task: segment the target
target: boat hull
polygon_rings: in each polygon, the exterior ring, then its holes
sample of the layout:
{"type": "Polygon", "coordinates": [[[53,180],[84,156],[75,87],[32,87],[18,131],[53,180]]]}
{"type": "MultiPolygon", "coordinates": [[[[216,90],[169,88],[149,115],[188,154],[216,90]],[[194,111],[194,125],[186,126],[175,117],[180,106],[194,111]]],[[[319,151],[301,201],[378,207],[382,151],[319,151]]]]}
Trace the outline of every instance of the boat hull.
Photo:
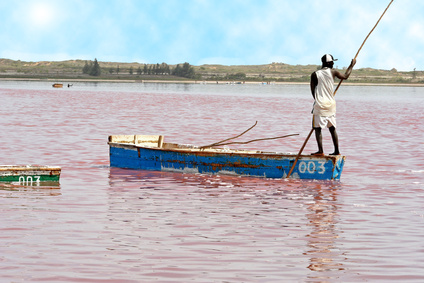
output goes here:
{"type": "MultiPolygon", "coordinates": [[[[109,143],[110,149],[110,166],[122,168],[193,173],[224,174],[246,176],[250,176],[270,178],[285,178],[293,164],[296,158],[295,154],[262,153],[227,153],[225,150],[212,152],[199,150],[190,150],[154,148],[139,146],[133,144],[109,143]]],[[[344,156],[327,156],[319,157],[302,155],[297,162],[290,178],[297,179],[339,180],[343,169],[345,158],[344,156]]]]}
{"type": "Polygon", "coordinates": [[[9,165],[0,165],[0,182],[15,183],[19,185],[32,186],[37,186],[41,185],[45,183],[58,183],[60,178],[61,169],[60,167],[42,166],[35,166],[29,165],[25,166],[9,165]]]}

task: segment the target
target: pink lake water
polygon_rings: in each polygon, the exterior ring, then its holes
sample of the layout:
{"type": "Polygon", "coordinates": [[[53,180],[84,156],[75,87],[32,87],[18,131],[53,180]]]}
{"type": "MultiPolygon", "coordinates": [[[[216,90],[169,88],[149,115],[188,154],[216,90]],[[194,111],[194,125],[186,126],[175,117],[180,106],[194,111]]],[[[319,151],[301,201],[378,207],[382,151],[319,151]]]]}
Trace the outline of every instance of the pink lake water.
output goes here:
{"type": "MultiPolygon", "coordinates": [[[[312,99],[307,85],[233,85],[105,83],[74,83],[72,88],[54,89],[49,82],[1,82],[0,87],[1,114],[0,127],[0,163],[57,165],[62,167],[60,186],[55,188],[0,186],[0,282],[424,282],[424,87],[342,86],[336,96],[338,106],[338,130],[341,151],[347,158],[341,180],[333,182],[265,179],[216,175],[181,174],[162,172],[127,170],[109,167],[107,136],[114,134],[163,134],[166,141],[204,145],[239,134],[258,121],[258,125],[242,137],[240,141],[298,133],[296,137],[248,144],[244,148],[297,153],[310,130],[312,99]]],[[[329,131],[323,131],[324,149],[328,154],[333,150],[329,131]]],[[[317,151],[313,136],[305,148],[305,153],[317,151]]]]}

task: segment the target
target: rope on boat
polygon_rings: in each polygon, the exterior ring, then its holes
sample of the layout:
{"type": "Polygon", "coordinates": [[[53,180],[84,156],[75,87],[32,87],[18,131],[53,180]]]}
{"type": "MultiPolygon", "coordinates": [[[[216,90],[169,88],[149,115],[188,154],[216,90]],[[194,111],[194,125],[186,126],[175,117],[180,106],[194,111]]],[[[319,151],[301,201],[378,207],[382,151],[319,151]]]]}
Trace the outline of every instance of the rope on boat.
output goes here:
{"type": "MultiPolygon", "coordinates": [[[[278,136],[279,137],[264,138],[256,139],[244,142],[235,142],[221,143],[217,143],[213,146],[220,146],[234,144],[247,144],[253,142],[259,141],[270,140],[279,139],[288,137],[293,136],[300,135],[298,134],[288,134],[290,135],[278,136]]],[[[202,149],[207,147],[200,147],[202,149]]],[[[206,146],[209,147],[213,147],[211,146],[206,146]]]]}
{"type": "Polygon", "coordinates": [[[229,138],[224,140],[222,140],[218,142],[213,143],[209,145],[199,147],[201,148],[199,149],[207,148],[211,147],[218,146],[222,143],[230,140],[235,139],[243,135],[252,129],[257,125],[258,121],[256,121],[255,124],[245,131],[238,135],[234,137],[229,138]]]}
{"type": "Polygon", "coordinates": [[[256,139],[245,142],[226,142],[235,139],[243,135],[252,129],[257,125],[258,121],[256,121],[254,125],[240,134],[236,136],[207,145],[199,147],[201,149],[209,148],[214,147],[226,145],[235,144],[247,144],[252,142],[268,140],[271,140],[284,138],[292,136],[299,135],[300,134],[292,134],[281,136],[268,138],[264,138],[256,139]]]}

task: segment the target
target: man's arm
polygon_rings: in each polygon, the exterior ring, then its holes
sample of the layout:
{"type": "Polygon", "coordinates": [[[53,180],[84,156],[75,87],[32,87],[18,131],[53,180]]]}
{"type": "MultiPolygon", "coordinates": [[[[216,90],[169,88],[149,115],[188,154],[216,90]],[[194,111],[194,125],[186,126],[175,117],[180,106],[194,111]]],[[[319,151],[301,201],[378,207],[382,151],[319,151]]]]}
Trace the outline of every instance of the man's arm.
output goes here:
{"type": "Polygon", "coordinates": [[[318,79],[316,73],[314,73],[316,72],[312,73],[310,83],[310,87],[313,98],[315,99],[315,89],[318,83],[318,79]]]}
{"type": "Polygon", "coordinates": [[[352,59],[351,63],[347,70],[346,71],[344,75],[336,70],[332,69],[333,75],[334,76],[342,80],[347,80],[349,77],[352,71],[354,66],[356,63],[356,59],[352,59]]]}

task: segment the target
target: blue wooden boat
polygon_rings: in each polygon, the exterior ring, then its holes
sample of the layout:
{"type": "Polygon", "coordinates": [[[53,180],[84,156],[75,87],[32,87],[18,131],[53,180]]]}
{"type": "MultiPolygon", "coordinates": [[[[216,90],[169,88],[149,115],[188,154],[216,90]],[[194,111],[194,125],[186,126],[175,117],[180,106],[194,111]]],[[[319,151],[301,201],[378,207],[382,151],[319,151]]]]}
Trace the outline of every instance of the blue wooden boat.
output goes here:
{"type": "MultiPolygon", "coordinates": [[[[285,178],[295,161],[297,154],[289,153],[266,152],[253,150],[241,150],[222,148],[202,148],[197,146],[172,143],[164,143],[164,136],[140,135],[114,135],[109,137],[110,167],[146,170],[167,171],[187,173],[228,174],[233,175],[263,177],[268,178],[285,178]]],[[[345,156],[321,156],[301,155],[298,160],[290,177],[294,179],[339,180],[343,169],[345,156]]]]}

